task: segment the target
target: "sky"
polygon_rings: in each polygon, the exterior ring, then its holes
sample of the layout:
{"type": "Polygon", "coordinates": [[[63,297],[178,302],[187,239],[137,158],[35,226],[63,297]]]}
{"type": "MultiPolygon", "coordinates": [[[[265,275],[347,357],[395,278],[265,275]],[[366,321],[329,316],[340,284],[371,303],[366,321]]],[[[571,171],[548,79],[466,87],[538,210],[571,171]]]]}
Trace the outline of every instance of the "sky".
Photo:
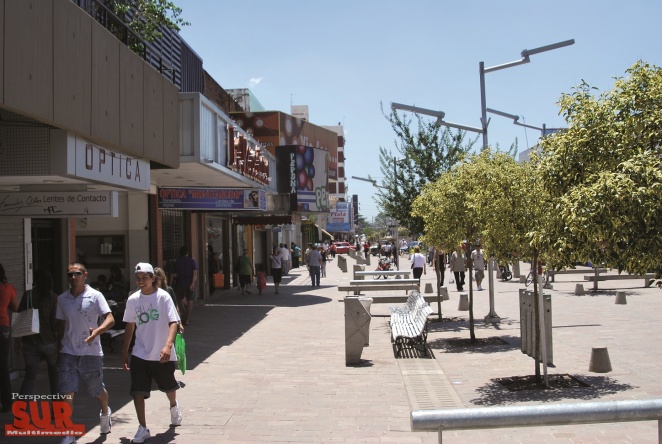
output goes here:
{"type": "MultiPolygon", "coordinates": [[[[639,60],[662,67],[662,0],[565,0],[549,1],[527,0],[408,0],[242,0],[175,0],[189,24],[180,31],[183,38],[202,59],[204,68],[224,89],[249,88],[265,108],[289,113],[292,105],[309,105],[310,122],[317,125],[344,125],[348,195],[358,194],[361,214],[370,222],[380,211],[373,199],[376,189],[369,183],[356,180],[351,176],[382,178],[378,159],[380,146],[397,155],[394,134],[381,109],[388,114],[392,101],[447,113],[445,121],[480,128],[479,61],[487,68],[521,59],[521,51],[573,39],[574,45],[531,56],[530,63],[485,74],[487,107],[520,116],[520,121],[536,127],[565,127],[557,102],[563,93],[571,93],[582,80],[604,92],[614,88],[614,78],[624,76],[627,69],[639,60]]],[[[514,125],[510,119],[489,114],[488,144],[507,149],[517,140],[520,152],[534,145],[541,132],[514,125]]],[[[480,149],[481,139],[474,146],[480,149]]]]}

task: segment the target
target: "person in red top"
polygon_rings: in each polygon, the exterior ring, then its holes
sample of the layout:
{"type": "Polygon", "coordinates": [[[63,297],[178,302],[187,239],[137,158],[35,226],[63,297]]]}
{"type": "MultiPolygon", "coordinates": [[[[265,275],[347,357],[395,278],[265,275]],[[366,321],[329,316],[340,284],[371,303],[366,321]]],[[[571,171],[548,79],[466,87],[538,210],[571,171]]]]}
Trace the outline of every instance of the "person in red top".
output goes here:
{"type": "Polygon", "coordinates": [[[0,411],[7,412],[11,410],[11,384],[9,368],[10,330],[10,325],[9,308],[13,311],[18,311],[19,303],[15,289],[12,284],[8,283],[4,267],[0,263],[0,401],[2,404],[0,411]]]}

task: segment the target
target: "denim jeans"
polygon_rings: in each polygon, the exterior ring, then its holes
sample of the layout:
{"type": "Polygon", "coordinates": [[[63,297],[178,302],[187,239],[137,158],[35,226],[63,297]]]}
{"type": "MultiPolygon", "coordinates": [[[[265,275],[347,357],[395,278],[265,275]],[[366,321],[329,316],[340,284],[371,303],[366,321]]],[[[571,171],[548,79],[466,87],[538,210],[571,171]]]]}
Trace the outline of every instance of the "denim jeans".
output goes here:
{"type": "Polygon", "coordinates": [[[2,404],[2,411],[8,411],[11,407],[11,385],[9,369],[9,354],[10,346],[9,327],[0,326],[0,401],[2,404]]]}
{"type": "Polygon", "coordinates": [[[40,363],[42,359],[46,360],[51,394],[56,394],[58,389],[57,386],[57,370],[58,348],[57,343],[47,344],[36,344],[32,342],[23,341],[22,346],[25,365],[25,376],[19,392],[23,395],[32,395],[36,394],[35,390],[36,380],[38,375],[40,363]]]}

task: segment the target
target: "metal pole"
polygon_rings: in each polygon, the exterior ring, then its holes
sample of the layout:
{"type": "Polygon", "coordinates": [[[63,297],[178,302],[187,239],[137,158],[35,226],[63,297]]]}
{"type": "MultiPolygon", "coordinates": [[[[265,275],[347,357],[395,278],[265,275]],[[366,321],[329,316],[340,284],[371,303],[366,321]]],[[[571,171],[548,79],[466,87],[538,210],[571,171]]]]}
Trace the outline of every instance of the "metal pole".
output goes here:
{"type": "MultiPolygon", "coordinates": [[[[483,141],[483,145],[482,149],[484,150],[488,148],[488,131],[487,112],[485,86],[485,73],[484,62],[480,61],[479,64],[480,88],[481,102],[481,120],[483,141]]],[[[494,288],[494,284],[492,265],[491,260],[488,264],[488,270],[489,278],[488,276],[489,290],[489,313],[484,319],[488,322],[499,322],[500,319],[498,315],[495,311],[494,288]]]]}

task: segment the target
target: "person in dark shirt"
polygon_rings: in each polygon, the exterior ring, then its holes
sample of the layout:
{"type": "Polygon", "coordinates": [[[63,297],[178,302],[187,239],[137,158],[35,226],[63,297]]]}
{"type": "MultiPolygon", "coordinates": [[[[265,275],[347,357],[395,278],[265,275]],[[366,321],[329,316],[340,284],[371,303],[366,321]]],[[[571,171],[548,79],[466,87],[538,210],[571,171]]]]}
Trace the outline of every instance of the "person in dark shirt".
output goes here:
{"type": "Polygon", "coordinates": [[[198,268],[197,264],[193,258],[189,256],[189,248],[183,245],[180,249],[180,256],[174,264],[174,273],[170,280],[174,285],[175,293],[177,297],[179,308],[183,321],[184,325],[188,325],[189,323],[194,301],[196,297],[196,283],[198,276],[198,268]]]}

